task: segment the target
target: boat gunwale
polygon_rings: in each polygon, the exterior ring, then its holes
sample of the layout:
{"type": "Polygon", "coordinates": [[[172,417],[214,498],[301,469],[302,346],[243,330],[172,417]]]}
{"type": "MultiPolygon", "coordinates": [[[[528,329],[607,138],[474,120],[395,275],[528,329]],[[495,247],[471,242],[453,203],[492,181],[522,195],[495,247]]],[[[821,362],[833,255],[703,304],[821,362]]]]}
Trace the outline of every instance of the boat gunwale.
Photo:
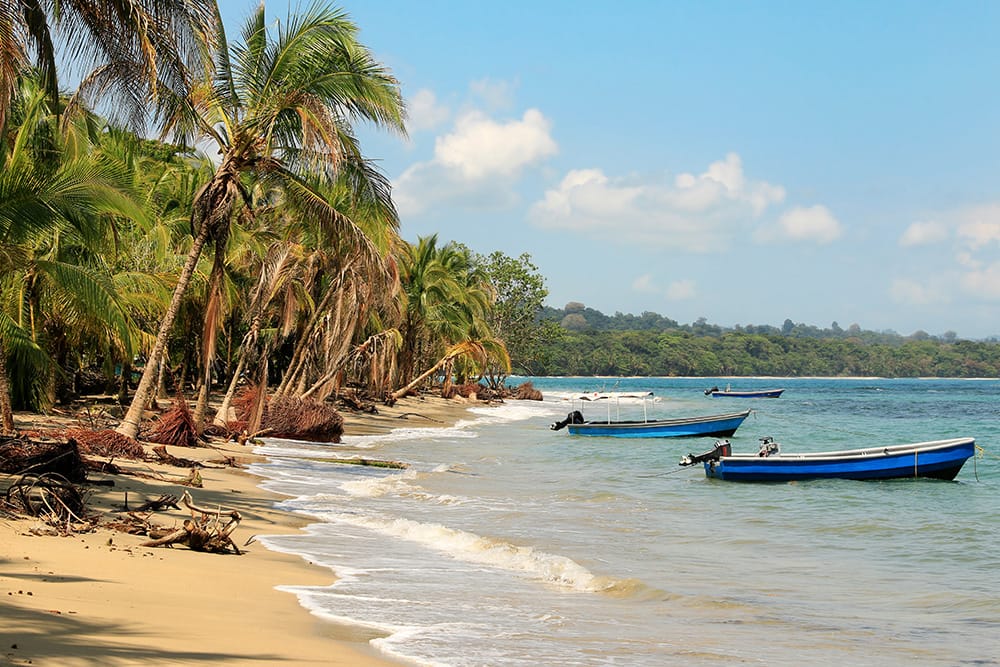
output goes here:
{"type": "Polygon", "coordinates": [[[742,411],[717,415],[711,415],[680,418],[649,420],[601,421],[588,421],[578,424],[567,424],[567,428],[574,429],[585,427],[615,428],[620,427],[624,428],[676,426],[742,419],[746,419],[753,412],[752,408],[742,411]]]}
{"type": "Polygon", "coordinates": [[[915,453],[930,453],[957,447],[968,444],[975,445],[975,439],[971,437],[961,437],[948,439],[888,446],[818,452],[781,452],[764,457],[751,453],[741,453],[721,457],[719,461],[744,461],[751,460],[759,462],[779,462],[783,460],[790,462],[803,461],[841,461],[853,459],[861,460],[875,458],[887,458],[899,456],[904,456],[915,453]]]}
{"type": "Polygon", "coordinates": [[[707,392],[707,395],[712,396],[746,397],[779,395],[785,391],[785,388],[774,388],[776,389],[756,390],[717,390],[707,392]]]}

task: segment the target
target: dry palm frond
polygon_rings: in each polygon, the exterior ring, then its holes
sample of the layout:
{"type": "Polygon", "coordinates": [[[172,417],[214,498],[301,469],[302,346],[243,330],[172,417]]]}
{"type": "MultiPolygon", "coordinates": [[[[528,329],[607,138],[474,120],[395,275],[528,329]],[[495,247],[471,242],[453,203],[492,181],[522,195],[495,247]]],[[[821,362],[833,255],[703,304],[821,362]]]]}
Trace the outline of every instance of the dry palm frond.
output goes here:
{"type": "Polygon", "coordinates": [[[522,400],[535,400],[539,401],[543,400],[543,396],[541,392],[533,387],[533,385],[530,381],[521,384],[516,389],[513,396],[515,399],[522,400]]]}
{"type": "Polygon", "coordinates": [[[255,384],[250,384],[239,391],[234,398],[232,403],[232,407],[235,413],[237,421],[246,423],[253,414],[254,408],[257,404],[259,395],[259,387],[255,384]]]}
{"type": "Polygon", "coordinates": [[[26,439],[6,439],[0,443],[0,472],[11,474],[44,473],[56,473],[73,482],[82,482],[86,480],[86,468],[80,454],[76,441],[62,442],[37,442],[26,439]]]}
{"type": "Polygon", "coordinates": [[[269,402],[263,426],[269,436],[274,437],[322,442],[339,443],[343,430],[343,417],[331,406],[314,401],[288,397],[277,397],[269,402]]]}
{"type": "Polygon", "coordinates": [[[188,447],[195,447],[199,445],[197,430],[191,411],[183,397],[178,396],[175,400],[173,407],[161,416],[145,436],[146,440],[161,444],[188,447]]]}
{"type": "Polygon", "coordinates": [[[145,449],[135,440],[110,429],[95,431],[84,429],[71,429],[66,432],[66,437],[75,440],[78,444],[81,452],[86,455],[139,460],[145,458],[145,449]]]}

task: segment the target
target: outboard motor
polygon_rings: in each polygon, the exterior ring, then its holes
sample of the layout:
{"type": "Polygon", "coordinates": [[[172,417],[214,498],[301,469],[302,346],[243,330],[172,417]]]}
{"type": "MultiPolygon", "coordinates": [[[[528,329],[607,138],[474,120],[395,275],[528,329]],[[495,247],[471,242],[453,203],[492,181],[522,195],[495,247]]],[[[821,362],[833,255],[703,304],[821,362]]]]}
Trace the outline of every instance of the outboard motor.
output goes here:
{"type": "Polygon", "coordinates": [[[585,421],[582,414],[579,410],[575,410],[567,414],[566,419],[552,423],[549,428],[552,430],[560,430],[568,424],[581,424],[585,421]]]}
{"type": "Polygon", "coordinates": [[[708,389],[707,388],[704,392],[705,395],[709,395],[714,392],[716,392],[719,390],[718,386],[713,386],[712,388],[708,389]]]}
{"type": "Polygon", "coordinates": [[[690,453],[679,461],[679,466],[689,466],[700,462],[713,461],[718,461],[722,457],[731,455],[731,444],[729,440],[721,440],[717,442],[712,450],[696,455],[690,453]]]}
{"type": "Polygon", "coordinates": [[[768,456],[780,454],[780,447],[779,443],[775,442],[771,436],[760,437],[761,444],[759,448],[758,455],[760,457],[768,457],[768,456]]]}

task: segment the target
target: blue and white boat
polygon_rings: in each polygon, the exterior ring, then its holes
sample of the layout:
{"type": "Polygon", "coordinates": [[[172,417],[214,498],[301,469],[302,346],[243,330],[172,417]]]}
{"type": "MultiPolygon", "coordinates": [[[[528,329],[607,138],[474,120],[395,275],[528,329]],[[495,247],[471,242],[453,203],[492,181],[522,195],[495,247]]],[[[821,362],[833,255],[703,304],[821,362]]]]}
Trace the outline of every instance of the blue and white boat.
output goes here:
{"type": "Polygon", "coordinates": [[[705,390],[704,394],[713,397],[752,398],[779,398],[784,391],[784,388],[757,390],[734,390],[727,386],[726,390],[721,390],[717,387],[705,390]]]}
{"type": "Polygon", "coordinates": [[[918,477],[953,480],[967,459],[975,455],[975,440],[971,438],[957,438],[917,443],[847,450],[806,453],[781,453],[780,445],[768,437],[762,438],[760,450],[755,454],[732,454],[729,441],[718,442],[713,450],[699,455],[689,455],[679,461],[682,466],[703,463],[706,477],[732,481],[763,482],[782,482],[817,479],[881,480],[918,477]]]}
{"type": "Polygon", "coordinates": [[[701,437],[731,437],[752,411],[746,411],[725,414],[664,419],[585,421],[580,411],[570,412],[567,419],[550,425],[553,431],[566,427],[571,435],[598,436],[625,438],[701,437]]]}

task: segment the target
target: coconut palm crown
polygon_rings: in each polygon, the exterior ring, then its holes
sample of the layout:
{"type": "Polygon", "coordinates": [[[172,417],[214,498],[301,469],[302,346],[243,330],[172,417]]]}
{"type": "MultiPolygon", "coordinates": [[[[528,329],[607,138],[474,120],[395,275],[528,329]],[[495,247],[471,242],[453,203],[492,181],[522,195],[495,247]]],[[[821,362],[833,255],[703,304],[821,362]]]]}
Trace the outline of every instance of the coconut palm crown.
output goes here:
{"type": "MultiPolygon", "coordinates": [[[[160,116],[165,132],[189,144],[211,142],[218,148],[219,164],[213,176],[196,194],[191,217],[193,241],[135,395],[119,431],[133,438],[137,433],[142,411],[151,394],[157,367],[181,301],[204,246],[210,243],[218,254],[224,252],[236,208],[252,212],[253,203],[245,180],[250,178],[280,190],[306,218],[331,229],[353,244],[356,253],[370,263],[382,262],[381,256],[355,223],[332,207],[309,182],[317,176],[332,181],[345,165],[365,163],[352,125],[360,120],[404,135],[404,107],[398,82],[357,40],[357,29],[344,12],[318,3],[268,28],[263,3],[245,22],[239,43],[230,45],[218,20],[217,49],[212,66],[188,96],[167,99],[160,116]]],[[[388,188],[381,192],[388,202],[388,188]]]]}

